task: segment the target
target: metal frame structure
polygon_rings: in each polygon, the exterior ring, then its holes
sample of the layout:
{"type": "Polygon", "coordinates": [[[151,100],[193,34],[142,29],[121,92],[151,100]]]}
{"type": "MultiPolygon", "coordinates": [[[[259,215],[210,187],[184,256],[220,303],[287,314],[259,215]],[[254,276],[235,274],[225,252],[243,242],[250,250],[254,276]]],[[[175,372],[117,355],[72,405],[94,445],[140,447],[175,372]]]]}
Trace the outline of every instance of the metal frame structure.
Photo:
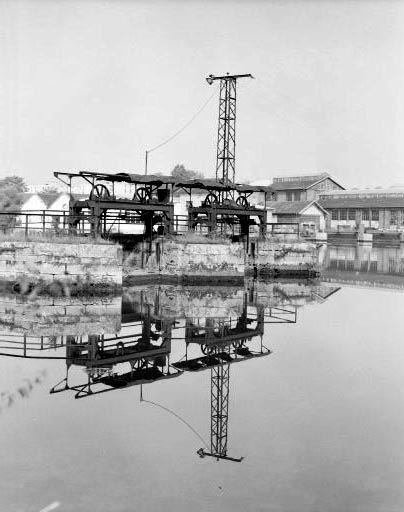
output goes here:
{"type": "Polygon", "coordinates": [[[238,79],[243,78],[253,78],[252,74],[230,75],[228,74],[224,76],[219,76],[209,75],[206,79],[210,85],[215,81],[220,80],[219,110],[218,123],[217,150],[216,177],[216,181],[221,181],[225,185],[235,182],[235,161],[236,121],[236,84],[238,79]]]}
{"type": "Polygon", "coordinates": [[[233,235],[237,234],[243,239],[249,240],[249,227],[252,225],[257,225],[256,218],[258,221],[259,231],[261,236],[265,236],[267,228],[267,210],[264,208],[259,208],[252,206],[249,202],[249,197],[255,192],[260,192],[265,194],[265,202],[267,193],[271,193],[267,187],[233,184],[225,184],[212,180],[185,180],[176,184],[177,187],[183,189],[189,196],[190,200],[190,204],[188,208],[188,230],[195,230],[198,226],[202,226],[206,227],[209,233],[218,229],[223,233],[230,229],[233,235]],[[199,206],[193,205],[192,200],[192,190],[206,190],[207,194],[205,198],[199,206]]]}
{"type": "Polygon", "coordinates": [[[126,173],[110,174],[91,172],[67,173],[55,172],[54,175],[69,187],[71,198],[69,209],[69,223],[71,232],[76,233],[81,224],[87,226],[87,231],[91,236],[100,235],[107,238],[111,233],[112,227],[122,221],[126,223],[139,223],[145,225],[144,240],[151,241],[156,226],[161,226],[159,234],[165,234],[170,232],[173,224],[174,210],[172,199],[175,180],[170,176],[162,176],[130,174],[126,173]],[[72,180],[77,178],[83,180],[91,186],[91,191],[87,199],[74,199],[72,192],[72,180]],[[115,197],[115,184],[124,182],[134,185],[134,193],[132,199],[115,197]]]}
{"type": "Polygon", "coordinates": [[[252,206],[249,202],[249,197],[255,192],[265,193],[265,203],[268,194],[272,191],[267,187],[261,187],[229,183],[224,184],[212,179],[178,181],[171,176],[151,175],[147,176],[127,173],[110,174],[91,172],[67,173],[55,172],[54,175],[69,187],[71,197],[68,220],[70,232],[82,231],[93,236],[98,235],[105,237],[111,236],[111,230],[114,226],[127,223],[140,223],[145,225],[143,240],[150,242],[155,234],[166,234],[174,231],[175,223],[173,197],[175,189],[182,189],[190,196],[187,227],[193,231],[198,225],[207,227],[209,233],[219,228],[222,233],[228,233],[229,229],[232,233],[248,239],[250,225],[259,225],[260,236],[265,236],[267,228],[267,209],[252,206]],[[72,193],[72,182],[79,179],[91,186],[89,197],[84,199],[75,199],[72,193]],[[119,198],[115,195],[115,184],[124,182],[134,185],[133,199],[119,198]],[[200,206],[192,205],[192,193],[194,189],[206,191],[207,195],[200,206]]]}

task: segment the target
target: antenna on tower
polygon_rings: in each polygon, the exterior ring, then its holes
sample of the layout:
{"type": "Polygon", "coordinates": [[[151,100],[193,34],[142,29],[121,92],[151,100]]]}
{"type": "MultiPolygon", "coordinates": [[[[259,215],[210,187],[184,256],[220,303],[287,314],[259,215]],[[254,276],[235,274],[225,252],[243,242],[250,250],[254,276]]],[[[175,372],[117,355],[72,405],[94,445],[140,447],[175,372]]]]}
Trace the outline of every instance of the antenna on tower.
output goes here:
{"type": "Polygon", "coordinates": [[[226,75],[217,77],[211,74],[205,79],[210,86],[214,81],[220,80],[219,114],[218,125],[217,150],[216,175],[216,180],[221,182],[225,185],[235,182],[235,133],[236,111],[236,87],[237,79],[242,78],[254,78],[251,74],[231,75],[226,75]]]}

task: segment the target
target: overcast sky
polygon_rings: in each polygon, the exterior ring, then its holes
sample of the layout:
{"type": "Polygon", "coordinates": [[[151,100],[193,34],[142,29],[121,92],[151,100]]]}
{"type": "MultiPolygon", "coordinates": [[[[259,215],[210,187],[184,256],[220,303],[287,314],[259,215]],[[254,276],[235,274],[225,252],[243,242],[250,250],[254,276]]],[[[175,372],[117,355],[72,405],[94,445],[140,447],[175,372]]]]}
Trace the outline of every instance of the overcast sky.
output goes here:
{"type": "Polygon", "coordinates": [[[86,170],[143,172],[145,150],[156,146],[186,124],[217,88],[216,93],[203,111],[181,135],[149,156],[149,172],[169,173],[177,162],[213,177],[215,168],[218,100],[217,85],[209,86],[204,79],[208,74],[251,73],[257,78],[238,82],[236,181],[269,179],[276,175],[328,171],[344,186],[390,186],[404,180],[404,1],[231,1],[145,2],[125,0],[97,1],[0,0],[0,142],[0,170],[2,174],[18,173],[34,184],[48,181],[53,171],[86,170]]]}

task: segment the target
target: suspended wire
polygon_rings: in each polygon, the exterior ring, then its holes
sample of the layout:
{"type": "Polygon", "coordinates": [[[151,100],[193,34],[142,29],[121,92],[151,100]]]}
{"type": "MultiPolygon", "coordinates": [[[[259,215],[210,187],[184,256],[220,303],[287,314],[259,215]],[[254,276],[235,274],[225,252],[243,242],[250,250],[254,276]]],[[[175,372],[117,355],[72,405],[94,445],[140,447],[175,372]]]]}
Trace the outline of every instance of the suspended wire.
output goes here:
{"type": "Polygon", "coordinates": [[[147,153],[150,153],[158,149],[167,144],[179,135],[187,128],[191,125],[194,120],[199,116],[210,102],[215,95],[216,94],[216,90],[213,91],[213,92],[207,100],[193,116],[186,124],[171,136],[156,146],[148,150],[147,149],[147,153]]]}
{"type": "Polygon", "coordinates": [[[185,420],[176,413],[170,409],[155,402],[147,400],[141,398],[141,401],[144,402],[154,405],[172,414],[173,415],[188,427],[199,439],[205,446],[209,451],[211,449],[210,448],[206,442],[200,434],[185,420]]]}

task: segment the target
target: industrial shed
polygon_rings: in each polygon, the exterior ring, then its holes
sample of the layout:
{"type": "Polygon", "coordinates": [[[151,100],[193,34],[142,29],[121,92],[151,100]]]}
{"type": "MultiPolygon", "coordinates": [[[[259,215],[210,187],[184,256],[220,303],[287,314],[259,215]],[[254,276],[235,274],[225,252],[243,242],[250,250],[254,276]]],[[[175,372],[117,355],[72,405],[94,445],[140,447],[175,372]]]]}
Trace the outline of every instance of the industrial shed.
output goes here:
{"type": "Polygon", "coordinates": [[[371,228],[383,231],[389,230],[396,231],[400,231],[404,230],[404,188],[393,188],[389,189],[375,189],[335,191],[320,195],[319,204],[329,212],[328,229],[337,230],[342,228],[355,230],[361,224],[366,228],[371,228]]]}

